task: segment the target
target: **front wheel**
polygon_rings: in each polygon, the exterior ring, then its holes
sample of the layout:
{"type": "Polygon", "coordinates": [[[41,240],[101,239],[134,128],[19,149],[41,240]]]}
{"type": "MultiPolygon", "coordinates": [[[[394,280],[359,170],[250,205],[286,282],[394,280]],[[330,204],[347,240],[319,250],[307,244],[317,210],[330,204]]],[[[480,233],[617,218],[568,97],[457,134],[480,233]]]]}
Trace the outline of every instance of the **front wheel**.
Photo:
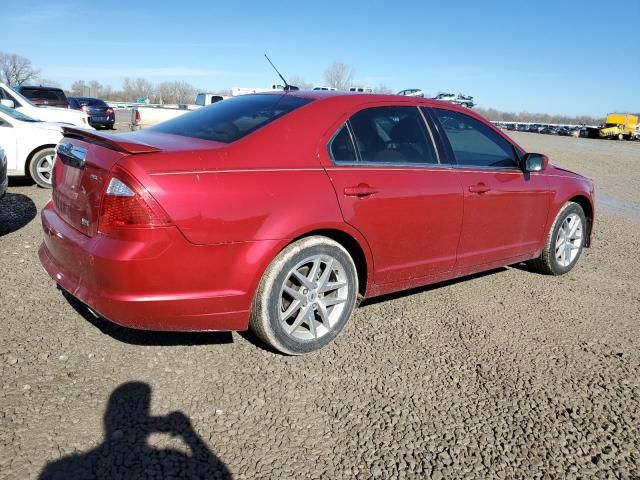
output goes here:
{"type": "Polygon", "coordinates": [[[358,279],[355,265],[349,253],[338,243],[326,237],[312,236],[293,243],[284,249],[271,263],[264,274],[253,301],[249,328],[264,342],[280,352],[291,355],[300,355],[321,349],[337,337],[348,321],[355,307],[358,291],[358,279]]]}
{"type": "Polygon", "coordinates": [[[29,166],[29,172],[32,178],[40,187],[47,188],[52,188],[52,176],[55,157],[56,153],[54,148],[45,148],[35,153],[31,159],[29,166]]]}
{"type": "Polygon", "coordinates": [[[587,226],[586,217],[581,206],[574,202],[567,202],[559,211],[549,232],[545,246],[540,257],[529,262],[533,268],[543,273],[554,275],[559,275],[567,273],[575,266],[582,252],[587,233],[587,226]]]}

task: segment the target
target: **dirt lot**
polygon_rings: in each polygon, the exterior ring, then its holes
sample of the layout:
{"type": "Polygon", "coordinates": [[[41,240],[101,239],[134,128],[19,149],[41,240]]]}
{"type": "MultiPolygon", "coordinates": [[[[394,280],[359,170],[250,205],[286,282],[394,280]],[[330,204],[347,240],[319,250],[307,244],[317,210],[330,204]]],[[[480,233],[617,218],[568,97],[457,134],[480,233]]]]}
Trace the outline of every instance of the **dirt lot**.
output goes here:
{"type": "Polygon", "coordinates": [[[50,192],[14,180],[6,198],[0,202],[0,369],[3,381],[0,396],[0,478],[21,480],[64,470],[63,478],[83,478],[81,472],[116,464],[122,478],[156,478],[161,467],[175,478],[430,478],[640,478],[640,143],[587,140],[522,133],[513,135],[527,150],[548,153],[557,164],[582,172],[597,182],[598,207],[594,247],[586,251],[574,272],[557,279],[510,267],[467,279],[375,301],[361,307],[339,339],[323,352],[300,358],[283,357],[265,350],[246,334],[161,334],[129,331],[95,319],[75,303],[66,300],[38,264],[36,253],[41,235],[37,212],[50,192]]]}

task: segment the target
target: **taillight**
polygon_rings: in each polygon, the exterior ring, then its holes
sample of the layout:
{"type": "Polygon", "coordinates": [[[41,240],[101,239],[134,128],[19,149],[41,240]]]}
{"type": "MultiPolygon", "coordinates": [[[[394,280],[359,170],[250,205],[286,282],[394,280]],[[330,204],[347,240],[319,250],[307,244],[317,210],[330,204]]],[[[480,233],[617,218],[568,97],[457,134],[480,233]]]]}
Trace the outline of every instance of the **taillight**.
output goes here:
{"type": "Polygon", "coordinates": [[[105,111],[107,112],[105,113],[109,115],[114,113],[113,109],[109,108],[105,111]]]}
{"type": "Polygon", "coordinates": [[[88,106],[83,106],[82,105],[81,110],[89,115],[90,111],[88,106]]]}
{"type": "Polygon", "coordinates": [[[147,190],[141,184],[125,171],[116,167],[113,172],[103,196],[99,220],[98,233],[108,234],[116,229],[131,228],[151,228],[169,225],[171,221],[167,214],[147,190]]]}
{"type": "Polygon", "coordinates": [[[136,109],[135,112],[135,118],[134,120],[136,124],[139,124],[141,119],[139,110],[136,109]]]}

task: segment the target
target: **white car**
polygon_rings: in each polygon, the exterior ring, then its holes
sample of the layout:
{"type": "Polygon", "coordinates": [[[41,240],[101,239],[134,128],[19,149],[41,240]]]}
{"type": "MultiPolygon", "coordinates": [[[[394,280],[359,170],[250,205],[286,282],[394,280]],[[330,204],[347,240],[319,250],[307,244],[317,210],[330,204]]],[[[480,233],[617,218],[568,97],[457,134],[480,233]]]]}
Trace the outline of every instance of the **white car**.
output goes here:
{"type": "Polygon", "coordinates": [[[55,148],[62,137],[62,124],[38,121],[32,118],[4,105],[0,105],[0,144],[4,150],[7,158],[8,176],[30,176],[40,187],[51,188],[52,172],[56,153],[55,148]]]}
{"type": "Polygon", "coordinates": [[[29,100],[3,83],[0,83],[0,104],[9,107],[34,119],[50,122],[59,122],[86,129],[94,129],[90,126],[87,114],[77,110],[45,106],[39,107],[35,105],[29,100]]]}
{"type": "Polygon", "coordinates": [[[8,187],[7,164],[6,156],[4,150],[0,145],[0,199],[4,197],[8,187]]]}

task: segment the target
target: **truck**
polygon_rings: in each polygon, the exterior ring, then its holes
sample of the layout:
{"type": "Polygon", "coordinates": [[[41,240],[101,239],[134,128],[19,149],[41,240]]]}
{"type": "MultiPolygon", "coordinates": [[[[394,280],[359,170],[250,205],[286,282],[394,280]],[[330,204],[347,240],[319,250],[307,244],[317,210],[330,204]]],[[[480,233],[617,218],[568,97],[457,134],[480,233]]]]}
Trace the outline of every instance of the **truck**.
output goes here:
{"type": "Polygon", "coordinates": [[[231,96],[237,96],[258,93],[263,93],[275,91],[285,91],[285,85],[276,84],[272,84],[270,88],[252,87],[233,87],[231,91],[231,96]]]}
{"type": "Polygon", "coordinates": [[[178,104],[158,106],[144,105],[143,104],[132,107],[129,128],[133,131],[143,129],[168,120],[172,119],[189,112],[223,100],[229,97],[213,93],[205,93],[197,93],[195,104],[178,104]]]}
{"type": "Polygon", "coordinates": [[[611,113],[606,116],[605,126],[599,130],[599,138],[612,139],[610,138],[621,140],[625,139],[632,140],[638,127],[638,116],[636,115],[620,113],[611,113]]]}

